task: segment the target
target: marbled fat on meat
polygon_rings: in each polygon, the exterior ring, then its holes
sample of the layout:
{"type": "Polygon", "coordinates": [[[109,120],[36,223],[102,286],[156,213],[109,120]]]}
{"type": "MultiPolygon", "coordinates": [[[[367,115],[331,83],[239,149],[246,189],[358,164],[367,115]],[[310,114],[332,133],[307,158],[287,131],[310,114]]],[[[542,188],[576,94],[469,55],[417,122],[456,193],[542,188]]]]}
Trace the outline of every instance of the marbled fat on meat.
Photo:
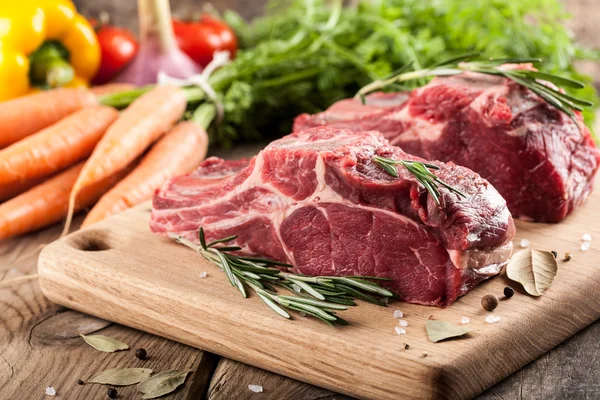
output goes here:
{"type": "Polygon", "coordinates": [[[472,169],[493,184],[505,199],[514,217],[543,222],[559,222],[584,201],[592,190],[593,179],[600,161],[600,154],[589,131],[583,124],[581,115],[577,114],[582,130],[565,114],[550,105],[529,90],[505,78],[474,73],[465,73],[457,76],[436,78],[427,85],[408,93],[376,93],[367,97],[365,104],[352,99],[340,101],[324,112],[316,115],[301,115],[296,119],[294,129],[298,131],[317,126],[345,128],[355,131],[378,130],[393,144],[399,146],[406,152],[431,160],[451,161],[472,169]]]}
{"type": "Polygon", "coordinates": [[[392,278],[387,285],[405,301],[430,305],[447,306],[487,277],[497,274],[511,253],[514,224],[504,200],[488,182],[469,169],[449,163],[434,162],[441,169],[435,172],[440,178],[462,191],[466,199],[441,188],[441,205],[437,205],[424,188],[405,169],[399,169],[400,178],[392,177],[370,160],[376,155],[401,160],[422,160],[390,145],[378,132],[359,132],[330,128],[316,128],[287,136],[272,143],[250,161],[228,162],[213,158],[207,160],[195,173],[173,179],[155,194],[150,229],[159,234],[178,234],[197,242],[197,230],[202,225],[209,240],[237,234],[236,244],[242,247],[244,253],[268,257],[293,264],[298,272],[310,275],[369,275],[392,278]]]}

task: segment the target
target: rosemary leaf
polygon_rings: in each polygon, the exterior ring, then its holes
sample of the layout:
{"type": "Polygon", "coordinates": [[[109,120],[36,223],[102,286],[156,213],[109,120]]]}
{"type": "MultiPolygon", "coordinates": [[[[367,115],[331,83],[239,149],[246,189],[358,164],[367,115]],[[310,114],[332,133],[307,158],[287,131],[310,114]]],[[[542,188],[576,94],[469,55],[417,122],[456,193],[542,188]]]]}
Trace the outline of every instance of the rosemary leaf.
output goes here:
{"type": "MultiPolygon", "coordinates": [[[[323,318],[319,315],[306,310],[306,309],[297,306],[293,304],[290,304],[289,309],[303,313],[304,313],[318,319],[323,322],[333,327],[335,325],[331,320],[323,318]]],[[[340,319],[341,318],[337,317],[336,321],[340,319]]]]}
{"type": "MultiPolygon", "coordinates": [[[[212,247],[217,244],[229,242],[235,240],[237,237],[237,235],[233,235],[228,237],[216,240],[207,245],[208,248],[212,247]]],[[[203,235],[204,237],[204,234],[203,235]]]]}
{"type": "Polygon", "coordinates": [[[204,250],[208,250],[208,246],[206,244],[204,231],[202,227],[199,230],[199,240],[201,245],[204,250]]]}
{"type": "Polygon", "coordinates": [[[281,299],[295,303],[298,303],[311,305],[324,308],[324,309],[343,310],[347,310],[349,307],[341,305],[330,303],[325,301],[321,301],[308,298],[297,297],[287,296],[278,296],[281,301],[281,299]]]}
{"type": "Polygon", "coordinates": [[[278,314],[283,317],[287,319],[291,318],[291,316],[282,308],[267,296],[259,292],[257,292],[258,296],[272,309],[278,314]]]}
{"type": "Polygon", "coordinates": [[[365,291],[378,294],[382,296],[393,296],[392,292],[386,289],[372,283],[356,279],[341,277],[334,280],[339,281],[348,285],[357,287],[365,291]]]}
{"type": "Polygon", "coordinates": [[[289,278],[287,279],[296,284],[303,290],[320,300],[325,300],[325,298],[322,294],[315,290],[309,285],[303,281],[288,277],[289,278]]]}
{"type": "MultiPolygon", "coordinates": [[[[214,249],[220,252],[233,251],[237,251],[242,250],[242,247],[236,246],[221,246],[219,247],[211,247],[214,249]]],[[[210,245],[209,246],[210,248],[210,245]]]]}
{"type": "Polygon", "coordinates": [[[387,305],[378,299],[363,293],[350,286],[349,286],[342,284],[336,284],[336,287],[357,298],[358,299],[366,301],[370,303],[386,307],[387,305]]]}

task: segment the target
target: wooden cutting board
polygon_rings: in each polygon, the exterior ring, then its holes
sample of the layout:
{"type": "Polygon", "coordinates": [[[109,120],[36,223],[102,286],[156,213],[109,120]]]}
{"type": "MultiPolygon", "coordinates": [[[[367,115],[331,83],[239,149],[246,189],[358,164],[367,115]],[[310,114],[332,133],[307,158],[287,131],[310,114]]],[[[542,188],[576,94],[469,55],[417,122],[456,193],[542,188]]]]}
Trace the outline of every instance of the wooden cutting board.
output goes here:
{"type": "Polygon", "coordinates": [[[511,300],[501,300],[499,306],[492,314],[502,319],[496,324],[487,324],[484,318],[489,314],[480,305],[481,297],[490,293],[502,297],[503,288],[510,282],[502,275],[481,285],[447,309],[393,302],[387,309],[363,303],[342,314],[351,326],[333,328],[308,318],[298,317],[292,321],[281,318],[268,308],[255,296],[245,299],[229,285],[223,273],[194,252],[163,238],[152,235],[148,228],[149,206],[139,207],[48,245],[42,252],[39,262],[40,285],[45,295],[55,302],[77,310],[162,336],[303,381],[356,397],[378,399],[460,399],[474,396],[546,352],[600,317],[600,193],[595,192],[587,203],[560,225],[552,225],[518,222],[514,247],[519,248],[521,239],[528,239],[534,248],[557,251],[561,261],[565,252],[572,252],[571,262],[559,261],[559,271],[551,288],[540,298],[529,297],[515,285],[517,292],[511,300]],[[429,343],[425,330],[426,321],[431,318],[459,324],[462,316],[469,317],[474,332],[460,339],[437,343],[429,343]],[[408,325],[406,335],[396,335],[393,311],[402,310],[408,325]],[[592,235],[591,249],[583,253],[580,249],[584,232],[592,235]],[[202,278],[200,272],[207,272],[209,276],[202,278]]]}

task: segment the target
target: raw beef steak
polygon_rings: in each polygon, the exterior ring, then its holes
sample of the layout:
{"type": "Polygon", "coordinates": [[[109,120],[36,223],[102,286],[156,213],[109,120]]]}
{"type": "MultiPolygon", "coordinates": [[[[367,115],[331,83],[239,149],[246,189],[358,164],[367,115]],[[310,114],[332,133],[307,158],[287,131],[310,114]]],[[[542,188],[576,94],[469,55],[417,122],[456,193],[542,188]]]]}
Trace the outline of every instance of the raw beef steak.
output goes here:
{"type": "Polygon", "coordinates": [[[294,130],[299,131],[312,127],[325,125],[357,131],[378,130],[393,144],[399,146],[406,152],[431,160],[451,161],[470,168],[492,183],[505,199],[514,217],[543,222],[559,222],[584,201],[592,190],[593,179],[600,160],[600,154],[588,130],[581,121],[582,130],[565,114],[548,104],[529,90],[505,78],[473,73],[465,73],[457,76],[433,79],[429,84],[410,93],[378,93],[368,96],[365,105],[352,99],[340,101],[325,112],[313,116],[301,115],[296,119],[294,130]]]}
{"type": "Polygon", "coordinates": [[[404,167],[399,169],[400,178],[394,178],[372,161],[375,155],[401,160],[422,160],[390,145],[378,132],[354,133],[348,130],[317,128],[287,136],[272,143],[242,169],[243,162],[228,162],[213,158],[209,159],[193,174],[172,179],[154,196],[151,230],[160,234],[178,234],[197,242],[197,231],[202,225],[209,240],[238,234],[236,242],[248,254],[264,256],[293,264],[296,270],[306,275],[370,275],[392,278],[389,287],[405,301],[430,305],[447,306],[487,277],[497,274],[510,256],[515,227],[504,200],[490,184],[469,169],[449,163],[434,162],[441,170],[434,171],[439,177],[465,194],[465,199],[442,188],[440,206],[404,167]]]}

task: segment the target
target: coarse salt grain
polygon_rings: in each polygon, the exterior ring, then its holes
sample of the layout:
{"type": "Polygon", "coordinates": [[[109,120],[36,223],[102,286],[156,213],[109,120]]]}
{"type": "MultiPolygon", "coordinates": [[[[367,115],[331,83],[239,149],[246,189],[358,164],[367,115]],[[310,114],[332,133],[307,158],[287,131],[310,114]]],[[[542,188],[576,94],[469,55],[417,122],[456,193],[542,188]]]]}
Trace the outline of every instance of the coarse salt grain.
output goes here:
{"type": "Polygon", "coordinates": [[[581,251],[586,251],[590,249],[591,243],[587,241],[581,244],[581,251]]]}
{"type": "Polygon", "coordinates": [[[582,238],[583,241],[587,241],[588,242],[592,240],[592,236],[589,234],[587,233],[583,235],[582,238]]]}
{"type": "Polygon", "coordinates": [[[56,394],[56,390],[52,387],[47,387],[45,390],[45,394],[49,396],[55,396],[56,394]]]}
{"type": "Polygon", "coordinates": [[[259,393],[263,392],[263,387],[260,385],[254,385],[252,384],[248,386],[248,388],[249,390],[255,393],[259,393]]]}
{"type": "Polygon", "coordinates": [[[466,317],[467,316],[462,316],[461,319],[461,324],[469,324],[470,322],[470,318],[466,317]]]}
{"type": "Polygon", "coordinates": [[[199,278],[204,278],[208,276],[207,272],[200,272],[199,276],[201,277],[199,278]]]}
{"type": "Polygon", "coordinates": [[[529,247],[530,243],[530,241],[526,239],[522,239],[520,243],[520,246],[523,248],[529,247]]]}
{"type": "Polygon", "coordinates": [[[402,328],[398,326],[397,327],[396,325],[395,330],[398,335],[401,335],[406,334],[406,329],[402,328]]]}
{"type": "Polygon", "coordinates": [[[485,321],[488,323],[493,324],[491,323],[496,323],[500,321],[500,317],[498,317],[494,316],[490,314],[486,316],[485,321]]]}
{"type": "Polygon", "coordinates": [[[401,319],[400,321],[399,319],[399,325],[403,327],[407,327],[408,326],[408,322],[405,320],[401,319]]]}
{"type": "Polygon", "coordinates": [[[402,318],[404,315],[402,311],[400,310],[395,310],[393,314],[393,317],[396,319],[402,318]]]}
{"type": "Polygon", "coordinates": [[[306,317],[307,314],[304,312],[299,312],[299,315],[302,317],[306,317]]]}

